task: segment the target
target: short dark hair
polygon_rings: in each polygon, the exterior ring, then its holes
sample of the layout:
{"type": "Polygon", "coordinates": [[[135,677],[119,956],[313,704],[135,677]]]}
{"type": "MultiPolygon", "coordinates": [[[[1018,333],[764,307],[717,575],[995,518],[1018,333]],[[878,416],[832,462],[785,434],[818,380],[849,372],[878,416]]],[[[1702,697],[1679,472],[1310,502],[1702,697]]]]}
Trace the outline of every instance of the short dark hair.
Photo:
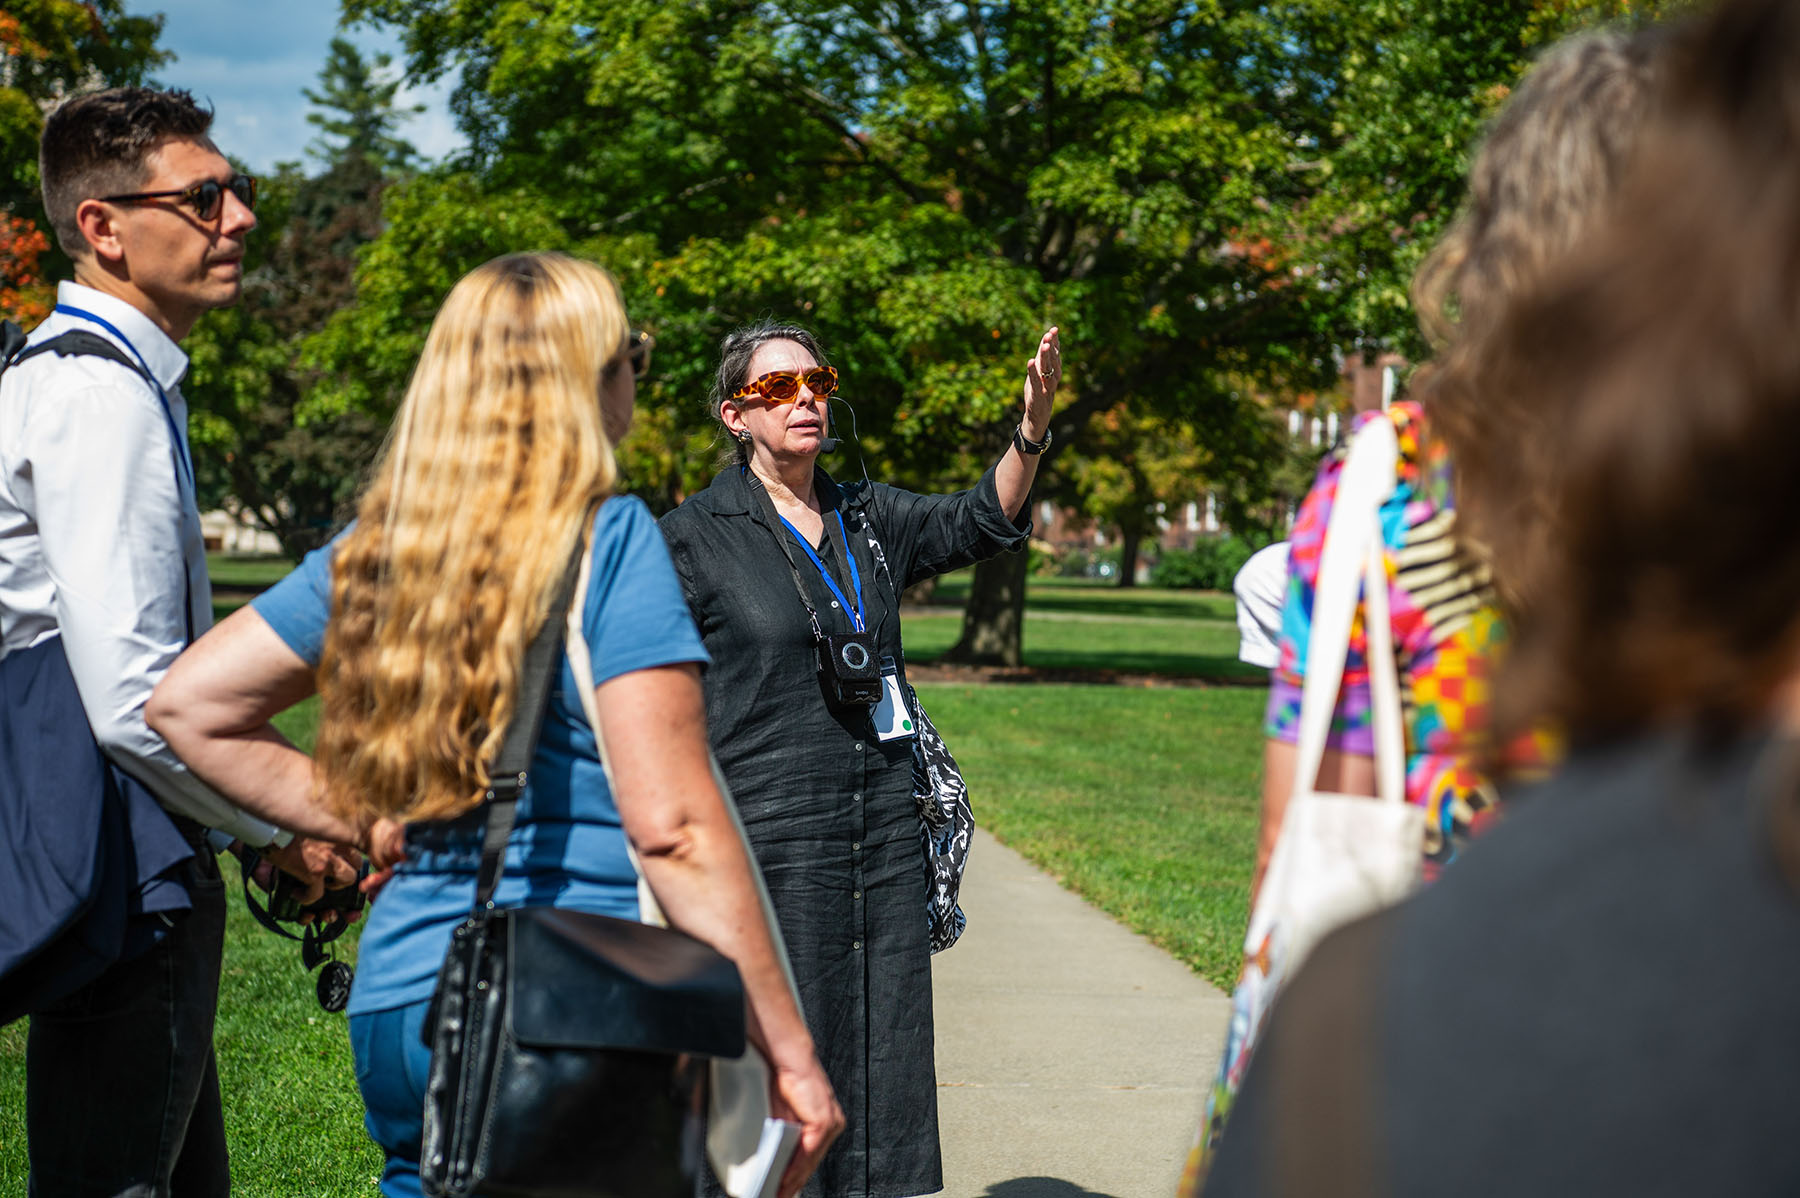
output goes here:
{"type": "Polygon", "coordinates": [[[208,134],[214,115],[184,90],[163,91],[142,87],[124,87],[78,95],[64,102],[47,116],[40,139],[40,173],[44,205],[60,246],[72,258],[88,249],[76,220],[76,209],[85,199],[137,190],[145,179],[148,156],[166,141],[181,139],[212,145],[208,134]]]}
{"type": "MultiPolygon", "coordinates": [[[[709,395],[710,411],[713,419],[722,421],[720,407],[746,380],[750,362],[759,346],[771,341],[786,340],[796,343],[809,353],[820,366],[830,365],[816,336],[804,327],[766,318],[731,331],[722,340],[720,346],[720,363],[709,395]]],[[[743,445],[738,443],[735,451],[740,462],[748,457],[743,445]]]]}

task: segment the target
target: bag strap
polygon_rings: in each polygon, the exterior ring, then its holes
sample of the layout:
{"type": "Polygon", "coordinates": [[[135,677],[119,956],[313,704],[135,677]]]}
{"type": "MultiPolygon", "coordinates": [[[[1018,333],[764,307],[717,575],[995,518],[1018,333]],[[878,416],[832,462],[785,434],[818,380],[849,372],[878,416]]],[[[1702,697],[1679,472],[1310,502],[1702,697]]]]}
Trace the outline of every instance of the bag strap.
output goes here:
{"type": "Polygon", "coordinates": [[[1393,492],[1398,461],[1398,442],[1391,421],[1384,418],[1368,421],[1353,438],[1340,477],[1324,539],[1314,600],[1303,688],[1293,794],[1314,790],[1343,676],[1360,591],[1363,602],[1379,797],[1386,801],[1404,801],[1404,745],[1396,662],[1389,614],[1387,573],[1379,510],[1393,492]]]}
{"type": "Polygon", "coordinates": [[[517,803],[528,782],[528,768],[536,749],[552,685],[562,663],[557,648],[564,631],[555,614],[567,608],[580,576],[584,576],[589,549],[586,531],[593,521],[586,519],[574,554],[553,589],[549,614],[527,649],[521,672],[518,695],[513,717],[500,751],[490,769],[490,785],[484,797],[488,814],[472,914],[478,916],[493,907],[492,897],[503,873],[506,846],[515,821],[517,803]]]}
{"type": "MultiPolygon", "coordinates": [[[[617,793],[596,700],[592,663],[583,626],[581,598],[585,597],[591,564],[589,557],[583,556],[576,593],[576,602],[568,607],[563,649],[576,681],[582,708],[592,728],[605,780],[616,801],[617,793]]],[[[781,930],[759,866],[735,804],[719,766],[709,748],[708,759],[712,775],[749,865],[764,920],[797,1010],[804,1011],[781,930]]],[[[641,922],[666,927],[668,922],[642,871],[638,855],[626,837],[627,854],[636,875],[641,922]]]]}
{"type": "Polygon", "coordinates": [[[115,362],[143,378],[155,389],[159,389],[158,383],[141,364],[107,338],[85,330],[70,330],[32,346],[28,345],[28,335],[15,323],[9,320],[0,323],[0,371],[43,354],[53,352],[60,356],[91,356],[115,362]]]}
{"type": "Polygon", "coordinates": [[[159,385],[143,366],[105,337],[82,330],[70,330],[8,357],[7,365],[16,365],[44,353],[53,352],[60,356],[88,356],[100,358],[120,364],[149,382],[153,389],[160,390],[159,385]]]}

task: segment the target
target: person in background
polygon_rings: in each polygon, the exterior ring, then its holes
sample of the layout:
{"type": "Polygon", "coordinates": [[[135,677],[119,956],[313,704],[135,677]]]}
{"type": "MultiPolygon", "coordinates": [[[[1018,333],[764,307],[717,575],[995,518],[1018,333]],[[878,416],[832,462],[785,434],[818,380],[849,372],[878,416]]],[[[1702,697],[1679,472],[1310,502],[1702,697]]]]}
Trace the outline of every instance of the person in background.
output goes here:
{"type": "Polygon", "coordinates": [[[1257,550],[1234,577],[1233,588],[1240,639],[1239,659],[1250,665],[1273,670],[1279,663],[1279,642],[1288,571],[1289,541],[1279,541],[1257,550]]]}
{"type": "Polygon", "coordinates": [[[595,673],[600,729],[591,729],[566,662],[558,674],[508,846],[498,906],[542,903],[636,920],[638,887],[627,839],[670,922],[737,962],[750,1006],[750,1036],[771,1063],[773,1111],[803,1126],[781,1193],[796,1193],[844,1121],[795,1003],[755,886],[754,868],[711,772],[698,667],[706,660],[655,524],[639,499],[615,494],[613,444],[627,432],[650,343],[630,329],[615,281],[598,267],[558,254],[516,254],[480,266],[455,286],[435,320],[385,450],[351,528],[189,650],[155,692],[150,719],[193,769],[228,794],[279,794],[292,803],[314,803],[362,830],[380,865],[396,863],[362,935],[348,1029],[372,1137],[386,1154],[383,1193],[418,1196],[423,1102],[431,1055],[420,1034],[452,931],[471,909],[484,829],[488,770],[514,713],[525,650],[544,621],[557,581],[578,549],[591,559],[591,584],[577,599],[595,673]],[[318,685],[323,703],[315,761],[279,739],[267,721],[318,685]],[[616,792],[608,784],[595,736],[604,735],[616,792]]]}
{"type": "Polygon", "coordinates": [[[1465,350],[1469,365],[1507,393],[1531,397],[1533,427],[1558,464],[1543,499],[1560,517],[1554,540],[1522,556],[1495,559],[1532,597],[1496,685],[1495,724],[1502,733],[1549,721],[1565,730],[1571,754],[1550,780],[1509,797],[1508,816],[1432,888],[1323,942],[1278,1005],[1209,1181],[1208,1196],[1514,1195],[1771,1196],[1800,1193],[1800,1140],[1791,1134],[1800,1046],[1800,632],[1800,472],[1793,461],[1800,402],[1800,9],[1791,0],[1726,0],[1678,32],[1667,53],[1666,111],[1644,132],[1640,163],[1616,210],[1545,284],[1490,315],[1465,350]]]}
{"type": "MultiPolygon", "coordinates": [[[[213,116],[184,92],[127,87],[73,97],[48,115],[40,139],[40,173],[46,212],[75,277],[58,285],[56,306],[0,380],[0,665],[7,806],[39,805],[7,826],[55,840],[98,809],[121,839],[97,859],[99,894],[113,893],[128,926],[112,965],[33,1014],[27,1038],[25,1116],[32,1195],[149,1194],[226,1195],[231,1184],[213,1044],[226,899],[215,852],[238,841],[256,847],[312,886],[356,878],[354,853],[289,835],[294,831],[349,842],[349,828],[303,805],[250,794],[230,801],[189,771],[144,721],[145,701],[177,655],[211,624],[211,602],[180,385],[189,364],[179,345],[203,313],[238,300],[245,240],[254,227],[255,181],[236,172],[208,136],[213,116]],[[45,786],[19,786],[19,776],[47,775],[45,786]],[[47,712],[68,716],[47,729],[47,712]]],[[[9,917],[47,900],[45,861],[0,864],[9,917]]]]}
{"type": "Polygon", "coordinates": [[[817,466],[828,432],[827,401],[838,381],[817,340],[804,329],[764,322],[725,337],[710,409],[737,446],[736,458],[703,490],[661,520],[685,594],[711,659],[704,681],[711,743],[753,843],[791,954],[807,1018],[848,1117],[847,1133],[823,1163],[809,1195],[910,1195],[941,1189],[927,902],[911,735],[868,704],[843,702],[817,664],[858,633],[889,712],[907,703],[898,598],[906,586],[1023,544],[1030,530],[1024,512],[1040,454],[1050,441],[1049,417],[1061,367],[1057,329],[1047,330],[1026,366],[1020,422],[1011,445],[973,490],[922,496],[878,483],[837,483],[817,466]]]}
{"type": "MultiPolygon", "coordinates": [[[[1478,327],[1502,304],[1540,279],[1605,223],[1617,184],[1629,163],[1654,92],[1656,34],[1605,31],[1564,40],[1542,55],[1495,119],[1474,158],[1465,210],[1421,267],[1412,290],[1421,325],[1438,348],[1438,362],[1414,382],[1414,398],[1359,416],[1355,428],[1383,418],[1393,423],[1400,448],[1395,487],[1381,514],[1390,587],[1389,607],[1405,716],[1406,798],[1426,808],[1425,877],[1433,878],[1492,812],[1495,794],[1480,765],[1486,759],[1491,670],[1507,634],[1504,578],[1499,585],[1485,541],[1464,531],[1491,529],[1490,487],[1471,495],[1462,482],[1465,461],[1484,478],[1503,475],[1521,487],[1547,487],[1546,474],[1516,460],[1518,427],[1528,419],[1531,401],[1461,367],[1455,351],[1465,329],[1478,327]]],[[[1280,649],[1268,705],[1262,817],[1253,891],[1260,888],[1294,783],[1295,745],[1318,567],[1345,454],[1328,456],[1295,521],[1280,649]]],[[[1358,617],[1318,785],[1340,793],[1375,793],[1365,639],[1358,617]]],[[[1499,750],[1515,766],[1543,765],[1555,751],[1550,737],[1533,731],[1499,750]]]]}
{"type": "MultiPolygon", "coordinates": [[[[1391,631],[1402,703],[1406,800],[1426,808],[1422,874],[1430,881],[1493,814],[1496,796],[1485,766],[1496,758],[1519,770],[1541,769],[1555,754],[1553,739],[1537,728],[1490,747],[1490,678],[1507,638],[1507,615],[1487,548],[1463,532],[1471,513],[1458,471],[1464,456],[1488,463],[1487,430],[1524,419],[1533,400],[1466,371],[1456,352],[1463,338],[1604,226],[1655,96],[1657,34],[1604,31],[1564,40],[1549,49],[1528,73],[1489,128],[1471,167],[1466,207],[1414,278],[1414,305],[1440,356],[1413,385],[1418,398],[1359,414],[1350,438],[1372,421],[1391,421],[1398,445],[1393,491],[1380,510],[1391,631]]],[[[1294,789],[1300,712],[1316,588],[1329,524],[1349,441],[1326,458],[1293,526],[1279,661],[1270,681],[1260,830],[1250,900],[1256,903],[1294,789]]],[[[1360,602],[1316,787],[1329,793],[1376,794],[1366,630],[1360,602]]],[[[1260,960],[1250,959],[1235,995],[1234,1020],[1202,1126],[1179,1187],[1181,1198],[1198,1193],[1218,1144],[1229,1141],[1236,1094],[1257,1051],[1260,960]]],[[[1519,469],[1517,477],[1547,487],[1546,474],[1519,469]]]]}

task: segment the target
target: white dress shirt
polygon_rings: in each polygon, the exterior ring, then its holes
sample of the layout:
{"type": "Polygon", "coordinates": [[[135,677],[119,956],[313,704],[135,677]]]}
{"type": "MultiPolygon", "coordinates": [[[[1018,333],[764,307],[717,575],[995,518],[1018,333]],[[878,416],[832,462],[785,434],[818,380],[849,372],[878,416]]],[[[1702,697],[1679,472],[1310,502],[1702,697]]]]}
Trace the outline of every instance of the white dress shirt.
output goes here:
{"type": "Polygon", "coordinates": [[[94,736],[111,759],[146,784],[167,808],[256,847],[277,839],[277,828],[239,809],[193,775],[143,720],[147,697],[188,640],[183,605],[187,598],[196,637],[211,625],[211,593],[185,435],[188,410],[178,388],[189,361],[179,346],[133,305],[68,281],[58,288],[58,303],[98,315],[123,334],[127,344],[95,323],[58,310],[31,334],[31,345],[75,329],[96,333],[143,361],[168,398],[168,415],[156,391],[137,373],[104,358],[45,353],[6,370],[0,381],[0,656],[60,636],[94,736]]]}

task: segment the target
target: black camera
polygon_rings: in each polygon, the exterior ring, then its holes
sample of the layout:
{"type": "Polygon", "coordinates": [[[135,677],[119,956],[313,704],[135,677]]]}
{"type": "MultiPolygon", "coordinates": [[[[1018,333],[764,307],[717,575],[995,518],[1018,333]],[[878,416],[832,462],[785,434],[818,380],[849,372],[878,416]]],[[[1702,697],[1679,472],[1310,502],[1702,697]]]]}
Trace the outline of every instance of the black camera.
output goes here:
{"type": "Polygon", "coordinates": [[[828,702],[835,708],[867,708],[879,703],[882,691],[881,671],[873,635],[865,631],[824,635],[816,641],[819,676],[828,702]]]}
{"type": "Polygon", "coordinates": [[[243,880],[246,906],[253,918],[268,930],[302,944],[302,965],[309,972],[323,965],[316,982],[316,996],[323,1010],[334,1013],[345,1010],[353,979],[352,967],[334,959],[334,950],[329,946],[349,928],[349,916],[363,909],[367,900],[359,885],[372,871],[368,861],[362,863],[357,882],[342,888],[324,890],[322,897],[311,904],[301,904],[305,884],[278,869],[273,870],[265,905],[255,898],[262,885],[252,883],[263,858],[256,851],[245,846],[238,855],[243,880]],[[298,924],[311,917],[297,935],[283,924],[298,924]],[[337,918],[329,918],[331,912],[339,913],[337,918]]]}

